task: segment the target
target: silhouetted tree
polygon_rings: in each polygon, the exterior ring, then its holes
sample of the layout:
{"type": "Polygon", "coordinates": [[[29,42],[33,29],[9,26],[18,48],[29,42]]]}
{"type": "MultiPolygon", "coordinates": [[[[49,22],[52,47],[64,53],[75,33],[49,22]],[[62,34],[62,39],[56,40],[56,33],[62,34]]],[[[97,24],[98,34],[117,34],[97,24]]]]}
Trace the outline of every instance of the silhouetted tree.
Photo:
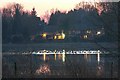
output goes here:
{"type": "Polygon", "coordinates": [[[87,3],[83,2],[78,4],[77,4],[74,10],[69,11],[67,14],[63,13],[59,12],[61,11],[56,11],[54,15],[53,13],[50,18],[49,24],[48,26],[58,27],[56,31],[60,31],[63,30],[67,33],[67,31],[77,29],[81,30],[82,29],[99,28],[103,27],[105,30],[105,35],[103,39],[102,37],[103,41],[116,41],[117,39],[117,34],[118,34],[117,32],[118,28],[117,23],[118,25],[117,18],[117,3],[109,3],[105,2],[99,3],[95,3],[95,5],[91,5],[94,3],[87,3]],[[111,37],[114,36],[114,38],[111,37]]]}
{"type": "Polygon", "coordinates": [[[31,12],[32,17],[33,16],[36,16],[36,12],[34,7],[31,12]]]}
{"type": "Polygon", "coordinates": [[[12,30],[13,22],[12,13],[11,9],[7,8],[9,9],[6,8],[3,8],[1,12],[2,12],[2,27],[3,25],[2,30],[2,35],[3,43],[6,42],[7,42],[7,43],[11,41],[12,30]]]}
{"type": "Polygon", "coordinates": [[[117,8],[118,3],[117,3],[111,2],[113,3],[105,3],[110,6],[107,6],[108,8],[107,12],[103,11],[101,15],[100,14],[101,20],[104,24],[105,32],[106,33],[105,36],[108,42],[109,41],[117,41],[118,33],[118,17],[117,19],[118,15],[118,11],[117,13],[118,9],[118,6],[117,8]]]}
{"type": "Polygon", "coordinates": [[[22,42],[26,43],[30,42],[30,39],[32,35],[34,35],[38,34],[44,29],[45,23],[42,21],[41,20],[39,16],[38,18],[36,14],[37,12],[36,13],[35,8],[32,8],[34,9],[30,12],[26,11],[23,10],[23,6],[21,4],[15,3],[16,4],[9,5],[8,8],[3,8],[2,13],[3,22],[2,20],[3,26],[3,35],[2,33],[3,39],[3,43],[9,43],[7,42],[18,43],[24,43],[22,42]],[[10,5],[10,9],[9,7],[10,5]]]}

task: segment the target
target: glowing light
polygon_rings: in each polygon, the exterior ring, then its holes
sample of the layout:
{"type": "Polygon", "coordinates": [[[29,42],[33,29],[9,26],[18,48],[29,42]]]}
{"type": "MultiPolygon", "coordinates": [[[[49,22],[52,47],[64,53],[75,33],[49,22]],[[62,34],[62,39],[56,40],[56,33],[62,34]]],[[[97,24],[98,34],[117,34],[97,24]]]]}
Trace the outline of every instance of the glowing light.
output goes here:
{"type": "Polygon", "coordinates": [[[97,70],[97,76],[101,76],[103,73],[103,66],[99,64],[98,63],[97,70]]]}
{"type": "Polygon", "coordinates": [[[59,34],[58,39],[62,39],[62,36],[60,35],[59,34]]]}
{"type": "Polygon", "coordinates": [[[92,32],[88,30],[87,29],[87,33],[91,34],[90,33],[92,32]]]}
{"type": "Polygon", "coordinates": [[[57,39],[57,36],[54,36],[54,39],[57,39]]]}
{"type": "MultiPolygon", "coordinates": [[[[98,50],[99,51],[89,50],[91,51],[87,50],[77,51],[67,51],[65,52],[65,50],[62,51],[66,53],[67,54],[95,54],[102,53],[102,52],[98,50]]],[[[45,55],[51,54],[55,54],[55,51],[51,52],[53,51],[42,50],[37,52],[32,52],[32,54],[41,54],[39,55],[47,54],[45,55]]],[[[57,51],[56,54],[58,54],[58,57],[62,55],[61,52],[61,51],[57,51]]],[[[107,52],[104,53],[109,54],[107,52]]]]}
{"type": "Polygon", "coordinates": [[[62,39],[65,39],[65,35],[62,31],[62,39]]]}
{"type": "Polygon", "coordinates": [[[98,63],[100,60],[100,51],[98,51],[97,57],[98,63]]]}
{"type": "Polygon", "coordinates": [[[41,66],[40,67],[40,68],[36,70],[36,73],[39,74],[47,74],[51,73],[50,67],[48,65],[44,64],[41,66]]]}
{"type": "Polygon", "coordinates": [[[55,49],[54,55],[55,61],[56,59],[56,51],[55,49]]]}
{"type": "Polygon", "coordinates": [[[65,39],[65,35],[62,30],[62,33],[59,33],[54,36],[54,39],[65,39]]]}
{"type": "Polygon", "coordinates": [[[44,51],[43,58],[44,62],[46,59],[46,55],[44,51]]]}
{"type": "Polygon", "coordinates": [[[98,30],[97,35],[100,35],[102,33],[99,31],[98,30]]]}
{"type": "Polygon", "coordinates": [[[44,33],[42,35],[45,39],[47,35],[47,33],[44,33]]]}
{"type": "Polygon", "coordinates": [[[86,35],[84,35],[84,39],[87,39],[89,37],[86,35]]]}
{"type": "Polygon", "coordinates": [[[63,50],[62,57],[62,61],[65,62],[65,50],[63,50]]]}

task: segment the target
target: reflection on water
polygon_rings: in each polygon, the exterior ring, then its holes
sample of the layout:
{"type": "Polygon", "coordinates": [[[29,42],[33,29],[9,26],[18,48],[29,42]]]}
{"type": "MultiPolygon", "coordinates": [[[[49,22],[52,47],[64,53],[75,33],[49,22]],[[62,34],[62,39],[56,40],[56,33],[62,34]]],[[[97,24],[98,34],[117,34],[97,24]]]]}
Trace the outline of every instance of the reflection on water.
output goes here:
{"type": "Polygon", "coordinates": [[[46,54],[44,52],[43,57],[44,62],[46,59],[46,54]]]}
{"type": "Polygon", "coordinates": [[[56,51],[55,49],[54,55],[55,61],[56,59],[56,51]]]}
{"type": "Polygon", "coordinates": [[[62,61],[65,62],[65,50],[63,50],[62,57],[62,61]]]}
{"type": "Polygon", "coordinates": [[[51,70],[50,72],[50,69],[49,65],[45,64],[44,64],[40,66],[41,67],[37,69],[36,72],[38,74],[50,74],[51,70]]]}
{"type": "Polygon", "coordinates": [[[104,70],[103,69],[103,65],[102,64],[98,64],[97,69],[97,76],[102,76],[104,70]]]}
{"type": "MultiPolygon", "coordinates": [[[[47,50],[43,50],[43,52],[41,54],[40,52],[34,53],[33,51],[33,54],[39,54],[43,55],[43,59],[45,62],[47,58],[47,61],[49,59],[48,55],[54,54],[54,60],[56,60],[58,55],[58,59],[61,60],[64,62],[65,62],[65,56],[68,55],[68,52],[64,51],[66,50],[60,51],[60,52],[55,50],[53,53],[52,51],[48,52],[47,50]],[[66,53],[67,53],[67,54],[66,55],[66,53]]],[[[97,61],[100,62],[100,54],[103,53],[99,50],[97,51],[74,51],[69,53],[73,54],[77,53],[78,54],[83,54],[86,61],[87,60],[88,61],[90,59],[87,59],[91,57],[88,55],[91,55],[96,54],[97,56],[97,61]]]]}
{"type": "Polygon", "coordinates": [[[94,51],[78,51],[70,51],[69,55],[68,52],[69,51],[64,50],[60,51],[54,50],[53,52],[51,51],[47,52],[49,51],[44,50],[44,52],[39,52],[39,54],[38,54],[35,52],[30,55],[29,54],[23,55],[4,55],[3,58],[3,77],[31,77],[31,75],[34,77],[44,77],[43,75],[47,76],[56,77],[67,77],[74,78],[72,77],[87,78],[97,78],[95,77],[105,78],[118,77],[118,64],[117,57],[109,56],[109,54],[105,54],[101,52],[103,51],[96,50],[96,52],[94,51]],[[15,68],[14,63],[15,61],[17,66],[16,71],[16,76],[15,73],[15,68]],[[44,54],[41,54],[42,53],[44,54]],[[12,74],[9,74],[10,73],[12,74]]]}
{"type": "Polygon", "coordinates": [[[99,63],[100,61],[100,51],[98,51],[97,55],[97,59],[99,63]]]}

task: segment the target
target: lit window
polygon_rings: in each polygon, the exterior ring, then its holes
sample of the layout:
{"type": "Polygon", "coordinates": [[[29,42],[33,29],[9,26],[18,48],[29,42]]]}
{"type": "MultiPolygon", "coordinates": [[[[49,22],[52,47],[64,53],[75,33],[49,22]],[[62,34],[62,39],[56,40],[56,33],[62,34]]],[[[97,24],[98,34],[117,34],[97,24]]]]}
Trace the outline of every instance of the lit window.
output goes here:
{"type": "Polygon", "coordinates": [[[44,33],[42,35],[45,39],[47,35],[48,34],[44,33]]]}
{"type": "Polygon", "coordinates": [[[62,39],[62,36],[60,35],[59,34],[58,39],[62,39]]]}
{"type": "Polygon", "coordinates": [[[57,36],[54,36],[54,39],[57,39],[57,36]]]}
{"type": "Polygon", "coordinates": [[[84,35],[84,39],[87,39],[89,37],[86,35],[84,35]]]}
{"type": "Polygon", "coordinates": [[[65,37],[65,34],[62,32],[62,39],[66,38],[65,37]]]}
{"type": "Polygon", "coordinates": [[[99,31],[98,30],[97,35],[100,35],[102,33],[99,31]]]}
{"type": "Polygon", "coordinates": [[[91,34],[90,33],[92,32],[88,30],[87,29],[87,33],[91,34]]]}

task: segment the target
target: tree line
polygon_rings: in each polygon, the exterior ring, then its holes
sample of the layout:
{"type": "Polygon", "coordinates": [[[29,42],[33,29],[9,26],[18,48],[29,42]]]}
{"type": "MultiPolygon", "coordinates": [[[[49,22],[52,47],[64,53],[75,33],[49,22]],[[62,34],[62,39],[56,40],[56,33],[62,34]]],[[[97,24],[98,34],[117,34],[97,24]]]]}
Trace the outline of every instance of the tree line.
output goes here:
{"type": "Polygon", "coordinates": [[[69,11],[66,15],[66,13],[61,13],[60,11],[56,11],[55,13],[51,15],[48,26],[57,27],[56,29],[58,29],[53,31],[59,31],[64,30],[66,33],[67,34],[69,30],[73,30],[77,29],[78,30],[99,28],[101,27],[104,28],[105,32],[105,35],[100,38],[99,40],[102,41],[117,41],[118,39],[118,3],[116,2],[106,2],[96,3],[95,6],[91,6],[89,2],[89,5],[88,3],[84,3],[80,2],[82,3],[77,4],[74,9],[74,10],[69,11]],[[99,9],[100,9],[101,9],[101,13],[99,13],[99,9]],[[97,7],[99,6],[99,8],[97,7]]]}
{"type": "Polygon", "coordinates": [[[99,15],[99,13],[97,7],[96,7],[98,3],[96,3],[96,6],[90,6],[90,4],[84,3],[80,3],[75,6],[74,10],[72,10],[67,13],[63,13],[58,10],[51,14],[50,19],[48,24],[45,23],[43,19],[42,21],[39,17],[37,17],[35,8],[34,8],[30,11],[25,11],[23,10],[23,6],[20,4],[15,4],[17,3],[8,6],[7,8],[4,8],[1,10],[2,14],[2,38],[3,43],[30,43],[31,41],[31,36],[34,35],[38,34],[45,31],[52,31],[54,32],[61,31],[63,30],[67,35],[70,30],[78,29],[76,30],[89,29],[103,27],[105,30],[105,35],[99,40],[106,41],[117,41],[118,29],[118,23],[117,19],[118,15],[118,3],[111,2],[113,3],[99,3],[100,7],[101,5],[103,9],[99,15]]]}
{"type": "Polygon", "coordinates": [[[36,13],[35,8],[31,9],[33,10],[29,12],[30,11],[25,11],[23,10],[23,6],[20,4],[11,4],[13,5],[9,5],[7,8],[3,8],[2,11],[2,39],[3,43],[29,43],[30,41],[31,35],[33,35],[37,34],[41,31],[42,31],[45,25],[46,25],[39,17],[38,18],[36,14],[37,12],[36,13]]]}

